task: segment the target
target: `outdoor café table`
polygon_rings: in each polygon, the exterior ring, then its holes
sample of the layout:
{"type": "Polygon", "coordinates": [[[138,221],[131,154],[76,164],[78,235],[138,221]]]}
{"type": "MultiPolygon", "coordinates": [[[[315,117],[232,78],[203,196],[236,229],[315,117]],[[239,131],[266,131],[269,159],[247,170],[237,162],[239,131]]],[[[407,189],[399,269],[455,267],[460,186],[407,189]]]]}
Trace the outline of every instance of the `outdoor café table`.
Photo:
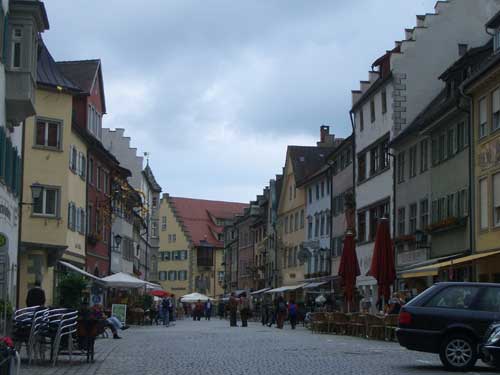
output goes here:
{"type": "Polygon", "coordinates": [[[94,362],[94,348],[95,338],[97,337],[105,323],[105,319],[87,318],[79,318],[77,321],[77,332],[80,348],[81,349],[86,352],[87,363],[88,361],[94,362]]]}

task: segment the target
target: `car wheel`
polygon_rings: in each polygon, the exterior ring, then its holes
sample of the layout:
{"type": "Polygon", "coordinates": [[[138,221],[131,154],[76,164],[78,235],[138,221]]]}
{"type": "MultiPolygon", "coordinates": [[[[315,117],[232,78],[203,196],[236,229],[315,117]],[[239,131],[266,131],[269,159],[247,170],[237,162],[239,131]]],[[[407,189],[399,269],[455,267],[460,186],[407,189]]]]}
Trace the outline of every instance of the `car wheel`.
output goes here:
{"type": "Polygon", "coordinates": [[[476,362],[478,358],[475,340],[472,339],[466,335],[459,334],[455,334],[447,337],[443,340],[440,351],[440,360],[447,369],[455,371],[466,371],[472,368],[476,362]]]}

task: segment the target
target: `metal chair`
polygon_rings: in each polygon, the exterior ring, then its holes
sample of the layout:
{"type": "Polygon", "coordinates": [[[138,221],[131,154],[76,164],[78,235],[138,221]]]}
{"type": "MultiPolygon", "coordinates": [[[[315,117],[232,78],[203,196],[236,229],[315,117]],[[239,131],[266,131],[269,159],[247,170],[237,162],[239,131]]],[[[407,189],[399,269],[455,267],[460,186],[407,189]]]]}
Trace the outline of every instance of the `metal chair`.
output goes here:
{"type": "Polygon", "coordinates": [[[22,345],[25,344],[28,356],[30,356],[30,352],[29,341],[32,334],[32,330],[33,326],[32,324],[35,313],[42,307],[38,306],[32,306],[34,307],[23,308],[15,311],[13,319],[13,333],[12,335],[16,350],[20,353],[22,348],[22,345]]]}
{"type": "Polygon", "coordinates": [[[40,346],[36,344],[39,343],[40,337],[41,332],[44,324],[45,315],[50,310],[47,308],[39,308],[34,314],[32,320],[30,334],[28,342],[28,363],[31,364],[32,360],[36,355],[35,350],[37,345],[40,350],[40,346]]]}
{"type": "Polygon", "coordinates": [[[45,346],[48,344],[50,345],[50,360],[52,361],[54,357],[54,347],[55,343],[61,323],[65,314],[75,312],[75,310],[64,308],[58,308],[56,309],[50,309],[46,311],[43,317],[40,329],[38,336],[39,336],[38,345],[39,343],[40,353],[41,357],[45,358],[45,354],[46,350],[45,346]]]}
{"type": "Polygon", "coordinates": [[[73,335],[77,330],[77,324],[78,312],[75,310],[62,314],[56,334],[53,347],[53,368],[56,364],[57,360],[60,350],[61,340],[67,337],[68,347],[68,352],[70,361],[72,360],[73,350],[73,343],[74,339],[73,335]]]}

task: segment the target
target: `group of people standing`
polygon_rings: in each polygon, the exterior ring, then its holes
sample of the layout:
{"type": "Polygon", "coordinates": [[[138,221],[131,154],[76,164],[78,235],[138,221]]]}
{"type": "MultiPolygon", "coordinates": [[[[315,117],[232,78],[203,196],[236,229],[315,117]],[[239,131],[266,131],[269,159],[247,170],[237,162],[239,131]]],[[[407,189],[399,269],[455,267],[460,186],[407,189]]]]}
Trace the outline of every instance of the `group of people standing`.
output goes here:
{"type": "Polygon", "coordinates": [[[266,325],[270,328],[274,323],[278,329],[283,329],[284,323],[288,318],[292,329],[296,327],[299,315],[298,306],[293,299],[289,299],[288,304],[283,297],[279,296],[272,302],[264,303],[262,311],[262,325],[266,325]]]}
{"type": "Polygon", "coordinates": [[[210,320],[212,313],[213,305],[212,301],[209,299],[204,302],[200,300],[199,300],[191,305],[191,313],[193,320],[195,320],[200,321],[203,316],[205,317],[205,320],[210,320]]]}
{"type": "Polygon", "coordinates": [[[235,293],[231,293],[228,304],[226,306],[227,311],[229,312],[230,322],[230,327],[237,327],[237,314],[239,310],[242,324],[240,325],[243,327],[248,327],[248,320],[251,316],[251,311],[252,311],[250,299],[247,296],[246,292],[243,292],[238,298],[235,293]]]}

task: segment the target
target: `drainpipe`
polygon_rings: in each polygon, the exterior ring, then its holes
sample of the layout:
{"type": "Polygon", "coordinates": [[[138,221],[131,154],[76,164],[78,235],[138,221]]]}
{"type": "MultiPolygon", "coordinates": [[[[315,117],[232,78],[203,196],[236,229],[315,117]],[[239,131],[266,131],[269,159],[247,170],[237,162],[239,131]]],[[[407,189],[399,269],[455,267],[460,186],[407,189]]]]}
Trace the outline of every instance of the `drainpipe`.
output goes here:
{"type": "Polygon", "coordinates": [[[355,124],[352,110],[350,110],[349,114],[351,123],[352,131],[352,156],[353,174],[352,178],[354,203],[355,203],[355,196],[356,176],[356,149],[355,128],[355,124]]]}
{"type": "MultiPolygon", "coordinates": [[[[459,89],[460,94],[469,104],[469,109],[468,111],[462,108],[459,108],[463,111],[469,113],[468,136],[469,150],[468,154],[469,158],[469,186],[468,203],[469,225],[469,238],[470,252],[472,253],[476,252],[475,225],[475,211],[473,208],[473,204],[475,197],[475,172],[474,153],[475,149],[474,138],[474,109],[472,96],[464,93],[462,85],[459,89]]],[[[477,276],[476,267],[474,267],[474,273],[473,278],[477,281],[477,276]]]]}
{"type": "Polygon", "coordinates": [[[24,196],[23,192],[24,184],[24,172],[25,150],[25,140],[26,124],[23,120],[21,127],[22,127],[21,148],[21,174],[19,190],[19,201],[18,207],[19,211],[18,218],[18,235],[17,258],[16,286],[16,307],[19,308],[19,304],[20,278],[20,264],[21,254],[22,232],[23,205],[22,203],[24,196]]]}

